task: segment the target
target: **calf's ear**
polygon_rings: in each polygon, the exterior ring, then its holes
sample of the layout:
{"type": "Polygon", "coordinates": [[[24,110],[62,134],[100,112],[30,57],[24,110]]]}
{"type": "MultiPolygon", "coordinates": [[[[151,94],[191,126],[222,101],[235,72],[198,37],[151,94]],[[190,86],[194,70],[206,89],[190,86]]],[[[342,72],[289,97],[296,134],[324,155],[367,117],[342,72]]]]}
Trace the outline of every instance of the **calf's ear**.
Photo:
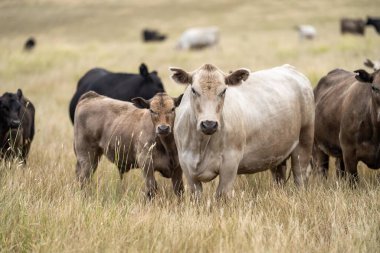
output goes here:
{"type": "Polygon", "coordinates": [[[373,78],[371,74],[370,74],[366,71],[362,69],[357,70],[353,71],[358,74],[354,77],[359,81],[362,82],[371,83],[373,82],[373,78]]]}
{"type": "Polygon", "coordinates": [[[176,83],[183,84],[187,85],[192,83],[192,75],[191,75],[187,72],[180,68],[172,67],[171,67],[168,69],[174,73],[171,76],[171,77],[176,83]]]}
{"type": "Polygon", "coordinates": [[[22,98],[23,94],[21,89],[18,89],[16,95],[17,93],[17,96],[20,100],[22,98]]]}
{"type": "Polygon", "coordinates": [[[232,86],[241,84],[241,82],[247,80],[249,76],[250,72],[248,69],[238,69],[225,77],[225,83],[232,86]]]}
{"type": "Polygon", "coordinates": [[[140,108],[144,108],[149,109],[150,107],[150,102],[141,97],[135,97],[137,98],[133,98],[131,101],[136,107],[142,109],[140,108]]]}
{"type": "Polygon", "coordinates": [[[174,102],[176,108],[177,107],[180,105],[183,95],[182,93],[181,95],[176,98],[174,98],[174,102]]]}

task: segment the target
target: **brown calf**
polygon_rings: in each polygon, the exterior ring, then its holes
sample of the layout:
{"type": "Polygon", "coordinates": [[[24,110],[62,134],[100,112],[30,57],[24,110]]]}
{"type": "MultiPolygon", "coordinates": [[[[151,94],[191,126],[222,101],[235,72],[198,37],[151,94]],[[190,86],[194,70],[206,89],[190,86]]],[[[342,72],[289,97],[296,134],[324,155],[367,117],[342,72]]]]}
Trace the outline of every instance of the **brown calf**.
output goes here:
{"type": "Polygon", "coordinates": [[[163,93],[156,94],[152,99],[134,98],[131,103],[112,99],[90,91],[83,95],[76,109],[74,124],[74,148],[77,159],[76,173],[80,182],[87,181],[96,169],[100,158],[103,154],[119,168],[120,177],[132,168],[142,168],[145,179],[147,197],[152,198],[155,194],[157,185],[154,175],[154,171],[159,171],[165,178],[171,178],[174,190],[177,195],[181,195],[183,191],[182,172],[180,167],[172,130],[175,116],[175,109],[180,103],[182,96],[174,99],[163,93]],[[141,107],[147,109],[139,109],[135,106],[141,107]]]}

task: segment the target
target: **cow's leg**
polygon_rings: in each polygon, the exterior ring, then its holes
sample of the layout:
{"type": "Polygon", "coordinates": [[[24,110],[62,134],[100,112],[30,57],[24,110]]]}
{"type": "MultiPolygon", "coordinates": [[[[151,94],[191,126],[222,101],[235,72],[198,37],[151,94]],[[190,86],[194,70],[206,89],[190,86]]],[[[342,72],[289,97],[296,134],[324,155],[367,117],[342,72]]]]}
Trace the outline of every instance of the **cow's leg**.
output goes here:
{"type": "Polygon", "coordinates": [[[241,161],[243,152],[240,150],[232,150],[228,152],[225,152],[223,157],[224,157],[222,165],[220,168],[219,173],[219,184],[216,193],[216,198],[219,199],[222,197],[230,197],[231,191],[232,193],[233,184],[237,175],[239,162],[241,161]]]}
{"type": "Polygon", "coordinates": [[[313,148],[313,169],[317,171],[317,173],[321,175],[326,178],[327,178],[328,174],[329,164],[329,156],[322,151],[317,145],[314,145],[313,148]]]}
{"type": "Polygon", "coordinates": [[[172,181],[173,189],[175,193],[178,197],[182,197],[183,193],[184,193],[184,189],[182,177],[182,171],[180,167],[177,167],[174,171],[174,172],[171,179],[172,181]]]}
{"type": "Polygon", "coordinates": [[[356,157],[356,153],[354,148],[351,147],[353,146],[347,145],[348,147],[342,149],[343,153],[343,160],[345,168],[346,173],[349,178],[350,185],[353,187],[355,187],[358,182],[358,178],[357,165],[358,161],[356,157]]]}
{"type": "Polygon", "coordinates": [[[286,176],[286,160],[279,165],[275,167],[271,168],[272,176],[273,179],[275,183],[276,183],[279,185],[283,185],[285,184],[286,176]]]}
{"type": "Polygon", "coordinates": [[[337,177],[338,178],[340,179],[345,177],[346,175],[344,163],[343,158],[336,158],[335,165],[336,169],[336,173],[337,177]]]}
{"type": "Polygon", "coordinates": [[[200,196],[201,197],[203,189],[201,181],[198,180],[190,176],[187,169],[182,167],[184,175],[185,175],[187,183],[190,189],[192,199],[199,200],[200,196]]]}
{"type": "Polygon", "coordinates": [[[78,149],[77,147],[76,152],[77,159],[76,170],[76,174],[79,181],[82,185],[87,181],[88,181],[94,172],[95,172],[98,165],[99,160],[102,154],[102,152],[99,148],[83,149],[78,149]]]}
{"type": "Polygon", "coordinates": [[[307,181],[307,174],[308,166],[310,166],[312,151],[314,135],[314,124],[309,124],[311,125],[303,126],[300,133],[299,142],[291,154],[291,160],[292,170],[294,178],[295,183],[298,187],[302,187],[306,185],[307,181]]]}
{"type": "Polygon", "coordinates": [[[153,163],[151,159],[148,159],[146,162],[145,166],[141,166],[143,169],[143,174],[145,179],[146,193],[146,197],[150,200],[154,198],[156,194],[158,186],[154,176],[154,170],[153,163]]]}

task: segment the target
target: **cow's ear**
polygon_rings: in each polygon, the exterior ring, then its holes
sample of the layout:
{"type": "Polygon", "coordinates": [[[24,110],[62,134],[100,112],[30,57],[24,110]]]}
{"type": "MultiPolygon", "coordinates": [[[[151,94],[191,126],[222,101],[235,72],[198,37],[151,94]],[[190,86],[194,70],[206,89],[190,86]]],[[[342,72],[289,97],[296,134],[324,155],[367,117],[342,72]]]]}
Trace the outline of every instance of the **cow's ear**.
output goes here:
{"type": "Polygon", "coordinates": [[[20,100],[23,96],[23,94],[21,89],[18,89],[16,95],[17,93],[17,96],[20,100]]]}
{"type": "Polygon", "coordinates": [[[366,59],[366,61],[364,61],[364,65],[370,68],[373,68],[374,67],[374,63],[369,59],[366,59]]]}
{"type": "Polygon", "coordinates": [[[131,101],[136,107],[142,109],[140,108],[144,108],[149,109],[150,107],[150,102],[141,97],[135,97],[137,98],[133,98],[131,101]]]}
{"type": "Polygon", "coordinates": [[[362,69],[357,70],[353,71],[358,74],[355,77],[358,81],[367,83],[371,83],[373,82],[373,78],[371,74],[370,74],[366,71],[362,69]]]}
{"type": "Polygon", "coordinates": [[[187,85],[192,83],[192,75],[182,69],[174,67],[171,67],[168,69],[174,73],[171,76],[172,79],[176,82],[180,84],[184,84],[187,85]]]}
{"type": "Polygon", "coordinates": [[[150,73],[153,74],[157,76],[158,74],[159,73],[155,70],[150,73]]]}
{"type": "Polygon", "coordinates": [[[241,84],[242,81],[246,81],[248,79],[250,72],[248,69],[239,69],[226,76],[225,79],[225,83],[228,85],[237,85],[241,84]]]}
{"type": "Polygon", "coordinates": [[[183,95],[182,93],[181,95],[176,98],[174,98],[174,102],[176,108],[177,107],[180,105],[183,95]]]}
{"type": "Polygon", "coordinates": [[[139,68],[140,74],[140,75],[146,79],[146,78],[150,78],[149,72],[147,66],[143,63],[142,63],[139,68]]]}

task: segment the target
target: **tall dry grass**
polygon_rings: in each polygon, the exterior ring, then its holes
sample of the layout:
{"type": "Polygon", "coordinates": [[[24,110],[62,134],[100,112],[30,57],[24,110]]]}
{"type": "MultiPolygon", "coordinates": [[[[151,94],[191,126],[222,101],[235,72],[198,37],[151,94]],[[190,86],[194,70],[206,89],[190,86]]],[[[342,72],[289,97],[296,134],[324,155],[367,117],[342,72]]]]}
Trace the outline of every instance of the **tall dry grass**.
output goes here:
{"type": "Polygon", "coordinates": [[[227,203],[216,203],[213,197],[217,182],[206,184],[204,197],[198,204],[191,202],[188,195],[180,203],[173,194],[170,181],[157,176],[160,187],[158,197],[152,202],[145,202],[143,178],[140,170],[130,171],[121,183],[116,168],[106,160],[102,161],[90,185],[82,191],[75,179],[75,158],[72,147],[73,132],[68,115],[68,104],[80,76],[91,67],[100,66],[117,71],[136,72],[140,63],[145,61],[151,69],[157,69],[169,94],[175,96],[184,89],[169,80],[168,66],[178,66],[191,70],[206,62],[213,63],[226,71],[242,67],[258,70],[286,63],[292,64],[308,76],[314,85],[328,71],[337,67],[353,70],[363,68],[362,63],[366,57],[380,58],[380,37],[369,27],[365,37],[340,36],[338,23],[340,16],[361,17],[378,14],[380,9],[377,1],[218,1],[214,0],[199,2],[187,0],[173,2],[165,0],[151,2],[131,1],[29,1],[0,1],[0,93],[22,88],[25,95],[32,100],[36,108],[36,133],[26,168],[17,163],[2,162],[0,166],[0,250],[6,252],[114,252],[120,251],[139,252],[143,251],[168,252],[272,252],[378,252],[380,247],[380,203],[379,172],[368,169],[361,163],[359,172],[361,179],[358,189],[350,189],[345,182],[336,181],[332,167],[328,181],[312,177],[308,189],[299,191],[291,181],[283,188],[273,186],[269,172],[246,176],[239,176],[235,184],[235,197],[227,203]],[[222,34],[220,46],[214,49],[196,52],[179,52],[174,50],[176,39],[186,27],[218,24],[222,34]],[[141,44],[139,31],[145,27],[157,28],[169,34],[168,42],[154,44],[141,44]],[[292,26],[307,22],[316,26],[319,35],[315,41],[300,42],[292,26]],[[37,47],[33,53],[22,52],[22,44],[31,34],[37,38],[37,47]]]}

